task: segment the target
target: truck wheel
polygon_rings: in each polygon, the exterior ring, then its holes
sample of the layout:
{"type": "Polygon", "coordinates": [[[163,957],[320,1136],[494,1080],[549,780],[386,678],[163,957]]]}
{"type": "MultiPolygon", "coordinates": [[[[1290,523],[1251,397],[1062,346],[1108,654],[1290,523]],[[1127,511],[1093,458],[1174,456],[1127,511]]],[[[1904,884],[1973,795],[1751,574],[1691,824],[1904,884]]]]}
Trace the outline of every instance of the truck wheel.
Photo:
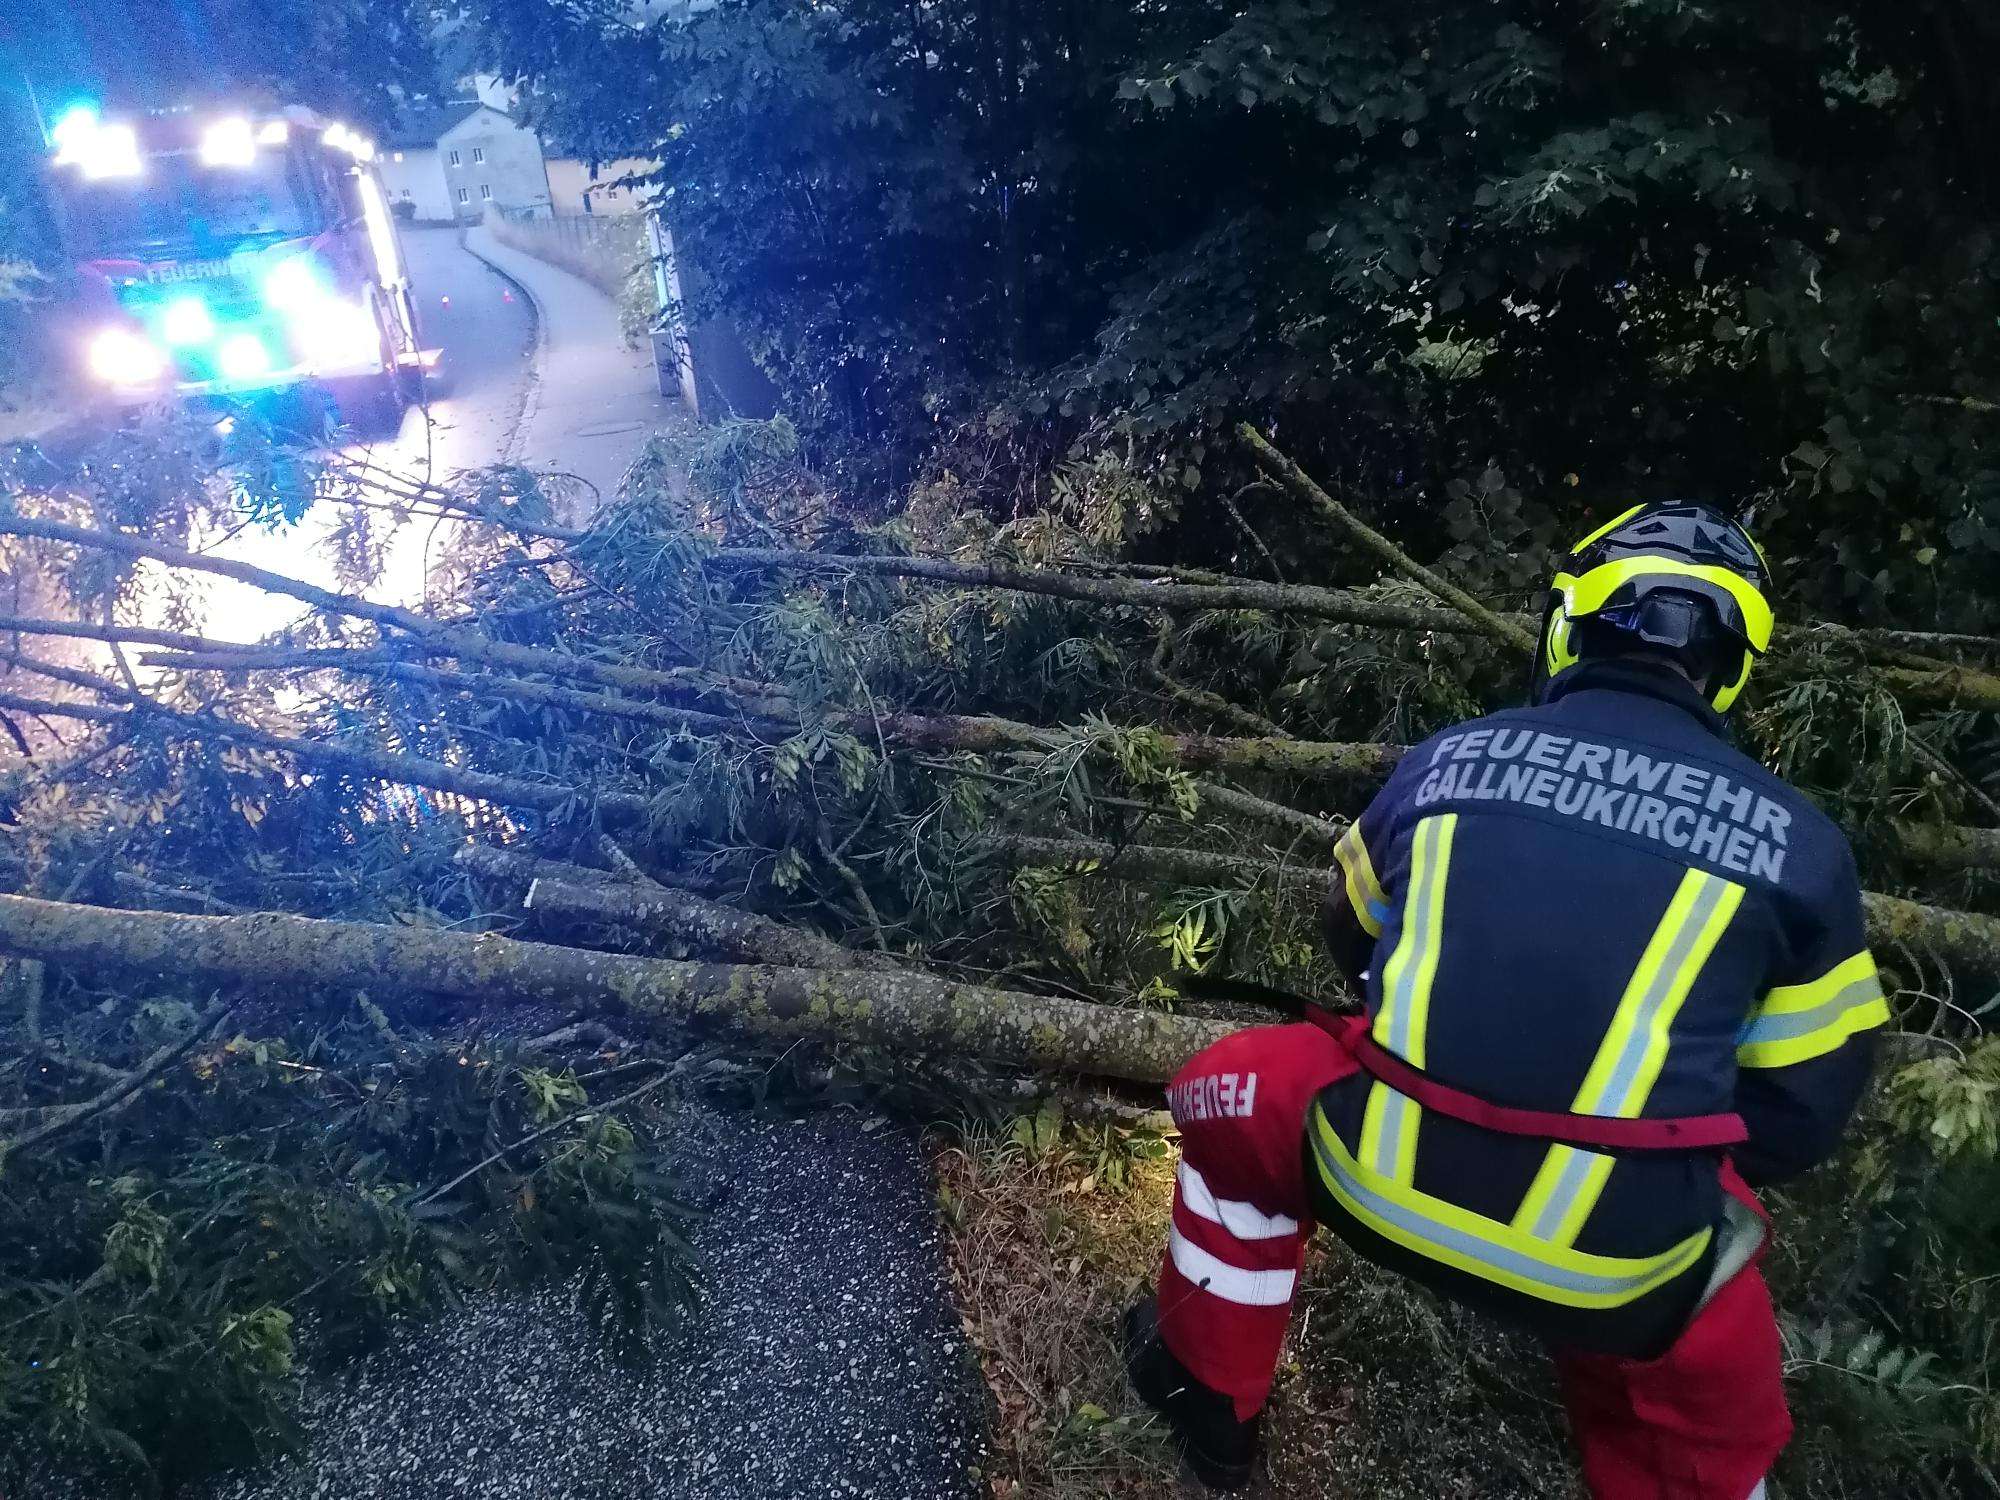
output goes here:
{"type": "Polygon", "coordinates": [[[398,372],[390,370],[354,383],[344,413],[350,426],[358,437],[377,440],[393,438],[399,434],[407,400],[398,372]]]}

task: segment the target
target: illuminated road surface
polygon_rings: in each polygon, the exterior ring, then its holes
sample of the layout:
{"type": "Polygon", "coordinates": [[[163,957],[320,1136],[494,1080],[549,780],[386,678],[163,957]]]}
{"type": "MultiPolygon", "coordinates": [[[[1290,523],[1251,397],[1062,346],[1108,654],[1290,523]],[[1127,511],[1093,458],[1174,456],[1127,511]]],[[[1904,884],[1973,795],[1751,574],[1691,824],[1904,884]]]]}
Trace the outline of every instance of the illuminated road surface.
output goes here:
{"type": "MultiPolygon", "coordinates": [[[[356,446],[349,452],[402,477],[440,482],[457,472],[506,459],[530,388],[536,342],[534,309],[522,293],[462,247],[456,229],[405,230],[403,236],[425,342],[445,349],[446,388],[425,410],[408,410],[399,433],[356,446]]],[[[341,518],[338,506],[320,505],[297,526],[245,532],[215,548],[215,555],[297,577],[327,588],[339,587],[323,544],[341,518]]],[[[225,639],[252,641],[299,619],[306,606],[246,585],[215,579],[206,589],[205,633],[225,639]]],[[[428,573],[449,530],[426,522],[408,524],[394,536],[382,576],[367,593],[375,601],[408,606],[423,602],[428,573]]]]}

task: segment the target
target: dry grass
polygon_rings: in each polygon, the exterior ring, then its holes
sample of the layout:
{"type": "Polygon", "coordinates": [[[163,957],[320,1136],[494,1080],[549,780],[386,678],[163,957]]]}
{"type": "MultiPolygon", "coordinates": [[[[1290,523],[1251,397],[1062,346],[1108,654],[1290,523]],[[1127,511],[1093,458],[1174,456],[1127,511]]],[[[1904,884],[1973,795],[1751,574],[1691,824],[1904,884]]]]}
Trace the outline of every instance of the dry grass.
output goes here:
{"type": "Polygon", "coordinates": [[[1118,1318],[1156,1271],[1172,1189],[1171,1160],[1127,1160],[1123,1190],[1108,1185],[1073,1140],[1041,1150],[1028,1131],[1013,1136],[978,1134],[936,1148],[934,1158],[955,1290],[970,1338],[978,1351],[993,1403],[996,1498],[1175,1496],[1177,1461],[1147,1410],[1126,1391],[1117,1343],[1118,1318]]]}
{"type": "MultiPolygon", "coordinates": [[[[1199,1495],[1146,1410],[1126,1390],[1116,1338],[1121,1313],[1152,1284],[1171,1205],[1173,1152],[1134,1156],[1131,1138],[1020,1123],[1012,1131],[938,1142],[933,1154],[957,1297],[994,1401],[995,1500],[1152,1500],[1199,1495]]],[[[1570,1500],[1580,1497],[1549,1372],[1540,1352],[1360,1264],[1322,1236],[1313,1246],[1269,1420],[1266,1471],[1254,1493],[1291,1500],[1570,1500]]]]}

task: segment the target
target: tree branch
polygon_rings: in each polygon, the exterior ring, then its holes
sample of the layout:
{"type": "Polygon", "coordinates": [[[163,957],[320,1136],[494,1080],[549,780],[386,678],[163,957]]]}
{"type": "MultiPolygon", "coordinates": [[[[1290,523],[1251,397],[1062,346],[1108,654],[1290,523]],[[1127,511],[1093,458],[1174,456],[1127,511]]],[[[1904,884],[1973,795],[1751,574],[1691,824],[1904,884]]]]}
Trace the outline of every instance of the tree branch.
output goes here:
{"type": "Polygon", "coordinates": [[[1238,436],[1250,447],[1258,459],[1286,489],[1337,524],[1396,571],[1413,580],[1473,621],[1481,632],[1526,656],[1536,648],[1533,636],[1514,621],[1498,615],[1466,591],[1416,561],[1332,497],[1289,458],[1273,446],[1247,421],[1237,426],[1238,436]]]}
{"type": "MultiPolygon", "coordinates": [[[[999,839],[994,846],[1037,863],[1090,867],[1116,880],[1192,880],[1221,884],[1269,880],[1293,889],[1326,890],[1336,874],[1334,869],[1166,846],[1124,845],[1084,839],[999,839]]],[[[1878,893],[1862,893],[1871,943],[1881,946],[1902,943],[1929,949],[1952,968],[1987,974],[2000,972],[2000,918],[1937,907],[1878,893]]]]}
{"type": "MultiPolygon", "coordinates": [[[[211,1007],[181,1040],[158,1049],[128,1076],[91,1099],[52,1110],[39,1126],[9,1140],[0,1140],[0,1168],[84,1122],[122,1105],[143,1087],[222,1026],[236,1010],[235,1004],[218,1004],[211,1007]]],[[[21,897],[8,897],[4,900],[29,900],[21,897]]],[[[78,908],[82,910],[109,910],[94,908],[78,908]]],[[[61,903],[38,903],[55,906],[61,903]]]]}
{"type": "Polygon", "coordinates": [[[305,764],[361,778],[435,790],[493,804],[552,813],[580,803],[590,804],[611,821],[625,823],[643,822],[649,808],[645,798],[617,792],[594,793],[574,786],[533,782],[464,769],[417,757],[360,750],[290,738],[210,716],[151,707],[122,709],[96,704],[46,702],[0,692],[0,706],[31,713],[118,726],[141,714],[199,737],[213,737],[283,753],[305,764]]]}

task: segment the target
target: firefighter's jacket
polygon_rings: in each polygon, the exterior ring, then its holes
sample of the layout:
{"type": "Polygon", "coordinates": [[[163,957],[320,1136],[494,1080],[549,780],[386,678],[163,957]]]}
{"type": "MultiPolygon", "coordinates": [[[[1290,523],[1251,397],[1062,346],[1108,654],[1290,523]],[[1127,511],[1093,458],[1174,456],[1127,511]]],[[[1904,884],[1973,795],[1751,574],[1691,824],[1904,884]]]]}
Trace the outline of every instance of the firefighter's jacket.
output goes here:
{"type": "MultiPolygon", "coordinates": [[[[1465,723],[1414,748],[1341,843],[1326,923],[1336,959],[1363,985],[1375,1040],[1441,1084],[1512,1109],[1651,1119],[1738,1112],[1750,1133],[1733,1160],[1752,1184],[1801,1172],[1831,1152],[1868,1076],[1872,1036],[1888,1014],[1865,935],[1856,870],[1844,835],[1805,798],[1723,741],[1720,721],[1686,682],[1664,668],[1601,661],[1570,669],[1551,684],[1542,704],[1465,723]]],[[[1463,1124],[1365,1075],[1324,1089],[1308,1118],[1305,1162],[1321,1217],[1367,1256],[1570,1345],[1648,1357],[1673,1339],[1700,1297],[1714,1261],[1722,1151],[1596,1151],[1463,1124]]]]}

